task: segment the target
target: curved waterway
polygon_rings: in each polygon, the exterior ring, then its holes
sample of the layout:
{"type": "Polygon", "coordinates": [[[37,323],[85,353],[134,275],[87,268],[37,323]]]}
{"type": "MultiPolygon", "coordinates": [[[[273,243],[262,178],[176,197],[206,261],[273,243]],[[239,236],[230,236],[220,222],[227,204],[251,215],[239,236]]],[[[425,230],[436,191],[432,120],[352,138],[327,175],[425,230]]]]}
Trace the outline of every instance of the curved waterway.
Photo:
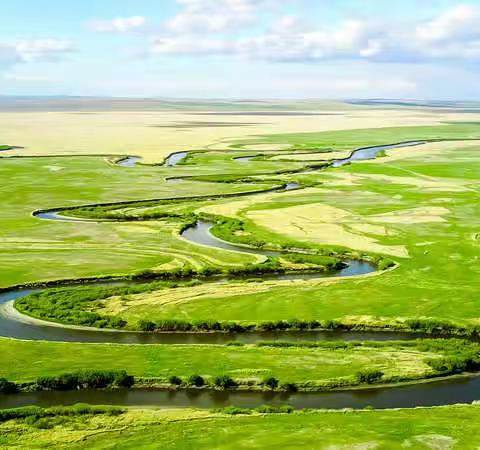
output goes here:
{"type": "MultiPolygon", "coordinates": [[[[181,151],[177,152],[172,152],[165,160],[164,165],[171,167],[177,165],[181,161],[188,155],[188,151],[181,151]]],[[[142,157],[132,156],[126,156],[126,157],[116,161],[117,165],[125,167],[134,167],[137,163],[143,159],[142,157]]]]}
{"type": "MultiPolygon", "coordinates": [[[[24,339],[75,342],[94,342],[103,343],[107,342],[131,344],[146,344],[153,343],[176,344],[222,344],[233,341],[251,343],[266,340],[310,341],[325,340],[374,340],[407,339],[418,337],[409,333],[393,332],[353,332],[331,331],[311,331],[295,332],[287,331],[256,333],[162,333],[155,334],[130,332],[108,331],[92,329],[67,328],[46,323],[40,323],[15,313],[12,304],[14,299],[27,295],[29,291],[16,290],[0,294],[0,335],[8,337],[24,339]]],[[[182,237],[194,243],[224,250],[272,256],[276,256],[281,253],[235,245],[215,238],[209,231],[213,224],[199,220],[196,225],[188,228],[182,233],[182,237]]],[[[334,277],[346,277],[371,273],[376,269],[372,264],[362,261],[347,261],[347,267],[331,272],[276,274],[262,275],[262,279],[292,280],[334,277]]],[[[420,145],[424,141],[412,141],[403,143],[358,149],[346,160],[361,160],[374,158],[379,151],[406,146],[420,145]]],[[[42,219],[84,222],[93,220],[62,215],[61,209],[35,213],[35,216],[42,219]]],[[[186,156],[188,152],[177,152],[171,154],[165,162],[169,165],[175,165],[186,156]]],[[[138,161],[137,157],[130,156],[119,162],[131,168],[138,161]]],[[[291,182],[285,189],[299,189],[299,185],[291,182]]]]}
{"type": "MultiPolygon", "coordinates": [[[[277,393],[258,392],[187,390],[173,391],[145,389],[117,390],[95,390],[34,392],[11,395],[0,395],[0,408],[13,407],[34,404],[44,406],[82,402],[90,403],[140,406],[191,407],[207,408],[227,406],[233,404],[240,407],[254,407],[264,404],[289,404],[297,408],[362,408],[366,406],[377,408],[388,408],[445,405],[457,403],[468,403],[480,398],[480,377],[468,377],[403,386],[327,392],[277,393]]],[[[93,329],[66,328],[61,325],[41,323],[20,314],[13,309],[12,303],[15,299],[29,294],[35,290],[13,290],[0,294],[0,335],[20,339],[78,342],[141,344],[224,344],[231,341],[250,343],[266,340],[286,340],[293,341],[354,339],[371,340],[408,339],[418,337],[410,333],[392,332],[345,332],[339,331],[236,333],[160,333],[156,334],[97,330],[93,329]]],[[[195,225],[185,230],[181,236],[194,243],[231,251],[252,253],[270,256],[280,253],[239,246],[217,239],[210,234],[211,223],[200,221],[195,225]]],[[[346,268],[331,273],[267,275],[261,278],[284,279],[302,279],[360,275],[376,270],[370,263],[358,261],[348,261],[346,268]]],[[[331,166],[338,167],[350,162],[375,158],[379,152],[390,149],[424,144],[423,140],[357,149],[348,158],[331,161],[331,166]]],[[[59,215],[58,210],[41,213],[36,216],[45,219],[83,221],[87,220],[59,215]]],[[[188,152],[176,152],[166,159],[166,165],[175,165],[186,156],[188,152]]],[[[139,158],[129,157],[117,163],[127,167],[133,167],[139,158]]],[[[292,183],[286,189],[297,189],[299,185],[292,183]]]]}
{"type": "MultiPolygon", "coordinates": [[[[46,322],[40,322],[18,313],[13,306],[14,300],[40,290],[23,290],[19,289],[0,293],[0,336],[20,339],[74,342],[131,344],[223,344],[234,341],[246,343],[252,343],[269,340],[306,341],[331,340],[377,340],[410,339],[416,337],[410,333],[388,332],[308,331],[245,332],[241,333],[186,333],[180,332],[148,333],[120,331],[114,330],[109,331],[94,329],[69,328],[46,322]]],[[[270,274],[262,275],[262,279],[273,280],[290,280],[313,279],[332,277],[345,277],[370,273],[375,271],[375,267],[370,263],[362,261],[347,261],[347,267],[338,270],[329,272],[270,274]]],[[[280,253],[236,246],[214,238],[210,233],[211,223],[200,221],[195,225],[185,230],[182,235],[186,239],[194,243],[231,251],[237,251],[272,256],[280,253]]],[[[55,220],[64,220],[69,218],[55,217],[55,220]]],[[[106,284],[99,281],[98,285],[106,284]]]]}
{"type": "Polygon", "coordinates": [[[67,405],[81,402],[93,404],[136,406],[214,408],[233,405],[250,409],[264,404],[277,405],[288,404],[296,408],[322,408],[326,409],[363,408],[370,406],[378,409],[423,407],[467,403],[480,399],[480,377],[472,376],[468,377],[403,386],[324,392],[308,392],[286,393],[228,391],[186,390],[172,391],[147,389],[111,390],[44,391],[9,395],[0,395],[0,409],[30,405],[36,405],[46,407],[54,405],[67,405]]]}
{"type": "Polygon", "coordinates": [[[328,340],[401,340],[412,339],[417,337],[409,333],[389,332],[373,332],[363,331],[359,332],[325,331],[286,331],[264,332],[227,333],[213,332],[173,332],[149,333],[108,330],[72,328],[47,322],[40,322],[18,313],[13,307],[13,301],[31,293],[36,290],[17,290],[0,294],[0,336],[28,340],[39,340],[63,342],[102,343],[131,344],[224,344],[235,341],[247,344],[262,341],[285,341],[298,342],[328,340]]]}
{"type": "Polygon", "coordinates": [[[356,161],[363,161],[373,159],[375,159],[380,152],[397,148],[411,147],[425,144],[428,141],[407,141],[399,143],[386,145],[375,146],[360,148],[353,151],[351,155],[347,158],[334,160],[330,163],[332,167],[340,167],[346,164],[356,161]]]}
{"type": "Polygon", "coordinates": [[[172,153],[167,157],[164,164],[171,167],[176,165],[181,161],[188,155],[188,151],[179,151],[181,152],[176,152],[172,153]]]}
{"type": "Polygon", "coordinates": [[[118,160],[117,160],[115,164],[116,164],[123,167],[133,167],[137,164],[136,163],[143,159],[140,157],[132,156],[128,156],[122,159],[118,160]]]}

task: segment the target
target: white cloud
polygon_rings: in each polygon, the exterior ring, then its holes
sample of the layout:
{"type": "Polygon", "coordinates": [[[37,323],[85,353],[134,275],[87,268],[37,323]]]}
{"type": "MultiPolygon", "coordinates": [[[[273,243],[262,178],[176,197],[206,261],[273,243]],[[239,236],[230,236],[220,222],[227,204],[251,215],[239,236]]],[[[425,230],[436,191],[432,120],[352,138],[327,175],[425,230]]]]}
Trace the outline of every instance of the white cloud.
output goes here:
{"type": "Polygon", "coordinates": [[[12,47],[20,60],[24,62],[37,61],[58,61],[76,51],[71,42],[63,40],[49,39],[39,39],[37,40],[30,40],[20,41],[12,45],[12,47]]]}
{"type": "Polygon", "coordinates": [[[146,18],[142,16],[133,16],[129,17],[121,18],[116,18],[109,20],[96,20],[91,22],[89,26],[92,30],[102,32],[111,32],[124,33],[132,31],[136,31],[140,30],[144,28],[146,24],[146,18]]]}
{"type": "Polygon", "coordinates": [[[334,29],[314,27],[293,16],[279,17],[265,32],[246,38],[231,38],[223,34],[214,38],[208,36],[209,32],[223,32],[239,26],[255,23],[257,11],[272,4],[267,0],[176,0],[185,8],[166,24],[167,34],[152,39],[150,54],[179,54],[186,55],[231,54],[253,59],[273,61],[308,62],[327,60],[355,60],[375,62],[405,62],[409,63],[454,60],[480,61],[480,6],[469,5],[457,6],[428,21],[399,24],[353,19],[346,20],[334,29]]]}
{"type": "Polygon", "coordinates": [[[415,32],[416,38],[424,42],[448,42],[452,39],[468,40],[480,38],[480,7],[471,5],[459,5],[442,14],[433,20],[425,23],[419,24],[416,28],[415,32]]]}
{"type": "Polygon", "coordinates": [[[273,0],[176,0],[183,8],[180,12],[165,24],[167,31],[178,33],[223,32],[254,24],[257,20],[257,12],[272,7],[276,4],[273,0]]]}
{"type": "MultiPolygon", "coordinates": [[[[39,39],[35,40],[25,40],[14,42],[0,43],[0,73],[5,72],[18,64],[33,62],[57,62],[61,61],[76,51],[72,43],[64,40],[50,39],[39,39]]],[[[20,81],[41,81],[38,76],[17,75],[12,73],[7,73],[3,75],[5,79],[20,81]]]]}
{"type": "Polygon", "coordinates": [[[191,55],[200,55],[229,54],[236,52],[235,43],[230,41],[219,39],[199,39],[189,36],[183,37],[173,37],[157,38],[153,39],[150,49],[150,54],[160,54],[191,55]]]}

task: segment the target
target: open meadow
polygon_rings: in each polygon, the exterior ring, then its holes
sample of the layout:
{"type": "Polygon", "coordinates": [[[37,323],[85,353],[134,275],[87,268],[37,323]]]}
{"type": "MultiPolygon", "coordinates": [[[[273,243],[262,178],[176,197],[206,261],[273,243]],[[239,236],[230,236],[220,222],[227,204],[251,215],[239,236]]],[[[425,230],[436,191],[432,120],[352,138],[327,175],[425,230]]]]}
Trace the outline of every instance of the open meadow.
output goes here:
{"type": "MultiPolygon", "coordinates": [[[[4,107],[0,113],[2,200],[0,211],[0,405],[36,404],[35,395],[57,391],[54,402],[72,403],[67,393],[90,384],[70,381],[80,373],[126,372],[135,379],[134,391],[186,392],[194,408],[196,389],[204,396],[227,390],[258,394],[258,406],[266,401],[260,394],[362,389],[375,407],[372,385],[391,388],[401,384],[429,383],[437,377],[447,383],[461,375],[475,376],[480,367],[480,263],[480,114],[449,108],[356,105],[338,102],[260,103],[160,103],[143,109],[127,101],[121,106],[92,101],[74,109],[12,111],[4,107]],[[198,336],[225,336],[222,342],[191,342],[198,336]],[[365,147],[379,147],[367,157],[360,156],[365,147]],[[167,332],[176,342],[161,341],[167,332]],[[172,160],[171,153],[184,152],[172,160]]],[[[181,409],[151,410],[130,409],[120,413],[88,413],[84,422],[74,414],[49,414],[44,426],[27,417],[4,420],[0,427],[0,446],[35,444],[89,448],[140,448],[222,448],[298,447],[381,448],[475,448],[465,434],[476,435],[477,406],[445,406],[432,409],[280,413],[181,409]]],[[[132,388],[111,381],[100,386],[115,391],[132,388]]],[[[448,399],[434,405],[456,403],[453,389],[448,399]]],[[[426,405],[412,395],[410,406],[426,405]]]]}
{"type": "Polygon", "coordinates": [[[121,412],[104,412],[98,407],[97,414],[67,415],[53,411],[51,416],[39,419],[23,418],[8,421],[0,425],[2,436],[0,444],[33,448],[49,446],[80,449],[101,448],[110,448],[131,449],[141,448],[192,449],[285,448],[365,448],[388,449],[412,448],[419,449],[475,449],[479,443],[479,405],[464,406],[370,411],[310,411],[290,413],[266,413],[246,410],[235,415],[231,412],[179,409],[162,410],[150,409],[131,409],[121,412]]]}

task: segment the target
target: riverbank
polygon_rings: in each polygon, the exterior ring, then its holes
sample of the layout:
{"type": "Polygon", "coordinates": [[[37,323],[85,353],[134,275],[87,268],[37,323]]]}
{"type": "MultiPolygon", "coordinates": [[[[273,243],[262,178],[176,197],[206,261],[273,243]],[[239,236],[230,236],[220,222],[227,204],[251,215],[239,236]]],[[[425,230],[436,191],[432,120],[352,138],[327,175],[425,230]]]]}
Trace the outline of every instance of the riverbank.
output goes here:
{"type": "Polygon", "coordinates": [[[228,409],[222,410],[132,408],[109,411],[98,407],[91,412],[86,410],[80,415],[69,414],[68,410],[39,410],[38,415],[45,418],[35,420],[21,417],[0,423],[1,444],[8,446],[38,448],[48,446],[77,449],[104,448],[113,446],[120,449],[159,448],[176,450],[190,448],[201,449],[276,448],[302,447],[307,448],[405,448],[472,449],[480,446],[480,407],[476,405],[459,405],[429,408],[350,411],[301,411],[281,412],[266,408],[255,410],[228,409]]]}

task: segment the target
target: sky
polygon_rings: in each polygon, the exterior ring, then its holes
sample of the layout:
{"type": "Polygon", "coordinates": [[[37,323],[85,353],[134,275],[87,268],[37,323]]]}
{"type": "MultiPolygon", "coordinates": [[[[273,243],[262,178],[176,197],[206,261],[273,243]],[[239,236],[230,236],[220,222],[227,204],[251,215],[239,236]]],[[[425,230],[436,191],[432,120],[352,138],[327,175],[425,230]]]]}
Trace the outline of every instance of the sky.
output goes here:
{"type": "Polygon", "coordinates": [[[307,98],[368,98],[480,100],[480,0],[218,0],[18,0],[2,2],[0,18],[0,95],[64,95],[186,98],[273,98],[284,99],[307,98]]]}

